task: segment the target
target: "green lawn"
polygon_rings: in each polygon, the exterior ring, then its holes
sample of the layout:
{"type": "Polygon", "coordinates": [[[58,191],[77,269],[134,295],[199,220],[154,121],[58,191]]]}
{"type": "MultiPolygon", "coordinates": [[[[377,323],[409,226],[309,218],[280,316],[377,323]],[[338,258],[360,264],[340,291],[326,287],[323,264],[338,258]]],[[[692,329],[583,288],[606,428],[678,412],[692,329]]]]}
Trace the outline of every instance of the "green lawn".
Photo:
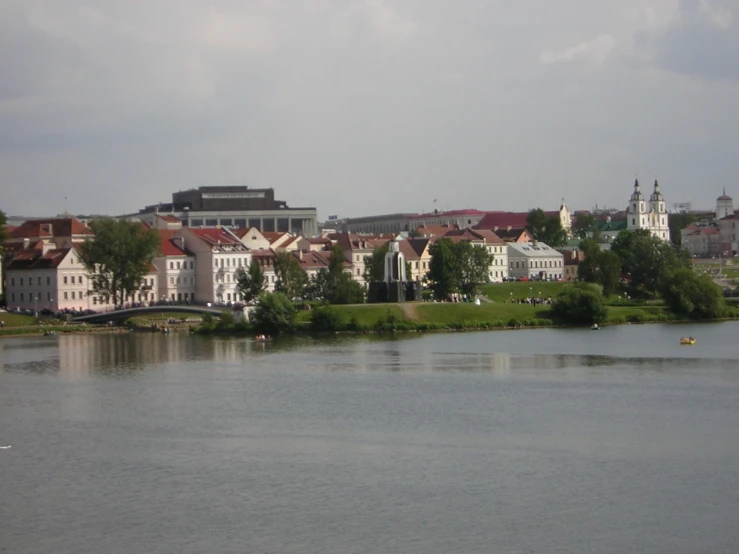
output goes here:
{"type": "Polygon", "coordinates": [[[537,318],[548,318],[549,306],[533,306],[529,304],[523,304],[497,302],[493,303],[483,303],[479,305],[472,303],[428,303],[418,304],[416,308],[420,321],[445,324],[465,321],[478,322],[489,322],[500,321],[507,322],[512,319],[520,321],[537,318]]]}
{"type": "MultiPolygon", "coordinates": [[[[384,317],[390,312],[399,320],[406,320],[404,313],[398,304],[358,304],[354,305],[340,305],[332,306],[340,312],[347,323],[353,318],[361,325],[371,326],[384,317]]],[[[296,322],[303,323],[309,322],[312,311],[302,310],[298,312],[296,322]]]]}
{"type": "Polygon", "coordinates": [[[29,315],[14,314],[7,312],[0,312],[0,321],[4,321],[5,327],[20,327],[25,326],[34,325],[36,320],[33,316],[29,315]]]}
{"type": "Polygon", "coordinates": [[[481,288],[482,292],[486,297],[495,302],[504,302],[509,303],[511,298],[516,299],[528,298],[533,292],[534,297],[553,298],[563,290],[569,283],[564,282],[532,281],[527,282],[518,282],[496,283],[485,285],[481,288]]]}

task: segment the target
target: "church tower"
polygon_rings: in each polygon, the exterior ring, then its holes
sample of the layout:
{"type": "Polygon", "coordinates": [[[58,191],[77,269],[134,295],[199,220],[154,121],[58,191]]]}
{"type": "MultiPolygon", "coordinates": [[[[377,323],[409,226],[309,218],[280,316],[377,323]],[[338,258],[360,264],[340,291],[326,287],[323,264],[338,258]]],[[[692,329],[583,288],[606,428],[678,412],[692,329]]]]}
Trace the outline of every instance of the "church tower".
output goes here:
{"type": "Polygon", "coordinates": [[[654,186],[654,190],[650,197],[649,226],[652,234],[665,241],[669,240],[669,232],[668,217],[664,198],[660,190],[658,181],[655,178],[654,186]]]}
{"type": "Polygon", "coordinates": [[[720,197],[717,198],[716,207],[716,219],[719,220],[730,215],[734,215],[733,200],[730,196],[726,195],[725,187],[723,193],[720,197]]]}
{"type": "Polygon", "coordinates": [[[647,215],[645,198],[641,191],[638,179],[636,179],[634,185],[634,190],[631,196],[629,206],[627,212],[627,230],[633,230],[647,228],[647,215]]]}

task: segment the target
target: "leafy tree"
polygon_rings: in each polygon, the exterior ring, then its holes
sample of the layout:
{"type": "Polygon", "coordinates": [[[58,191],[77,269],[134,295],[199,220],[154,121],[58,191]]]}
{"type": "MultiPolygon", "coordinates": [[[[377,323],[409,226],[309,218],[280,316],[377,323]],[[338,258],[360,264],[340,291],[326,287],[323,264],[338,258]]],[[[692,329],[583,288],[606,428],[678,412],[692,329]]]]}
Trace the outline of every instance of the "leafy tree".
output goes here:
{"type": "Polygon", "coordinates": [[[239,268],[236,275],[239,291],[246,302],[250,302],[256,299],[265,289],[265,277],[261,265],[253,258],[246,272],[243,268],[239,268]]]}
{"type": "Polygon", "coordinates": [[[489,267],[492,263],[494,256],[488,252],[482,245],[473,245],[469,242],[465,241],[459,241],[455,246],[457,253],[459,272],[459,289],[463,294],[474,295],[478,292],[479,284],[489,283],[489,267]]]}
{"type": "Polygon", "coordinates": [[[431,259],[429,265],[428,279],[437,298],[446,298],[453,293],[459,293],[474,295],[477,291],[480,284],[489,282],[489,267],[492,262],[493,255],[488,253],[483,246],[473,245],[468,241],[454,242],[447,238],[442,238],[430,247],[431,259]]]}
{"type": "Polygon", "coordinates": [[[665,275],[662,281],[660,291],[667,305],[674,313],[683,315],[694,319],[713,318],[720,317],[725,309],[725,302],[722,296],[720,287],[716,285],[707,274],[698,274],[689,268],[680,268],[665,275]]]}
{"type": "Polygon", "coordinates": [[[310,278],[305,290],[305,298],[312,300],[326,300],[329,292],[329,288],[328,271],[325,269],[319,269],[314,277],[310,278]]]}
{"type": "Polygon", "coordinates": [[[299,261],[292,253],[286,252],[281,252],[276,255],[275,264],[275,271],[276,275],[275,290],[286,294],[291,299],[303,296],[305,287],[308,283],[308,278],[307,274],[302,268],[299,261]]]}
{"type": "Polygon", "coordinates": [[[621,258],[622,272],[630,274],[632,286],[642,286],[653,295],[658,289],[660,278],[668,272],[683,267],[689,267],[689,257],[685,251],[676,251],[671,244],[652,235],[647,229],[621,231],[611,246],[611,250],[621,258]]]}
{"type": "Polygon", "coordinates": [[[542,242],[554,248],[564,244],[567,237],[566,231],[562,227],[559,217],[552,216],[548,216],[539,208],[531,210],[527,218],[527,229],[531,234],[534,240],[542,242]]]}
{"type": "Polygon", "coordinates": [[[311,292],[314,298],[322,298],[333,304],[351,304],[364,302],[364,291],[361,285],[352,279],[351,275],[347,274],[344,270],[345,257],[344,250],[339,245],[335,245],[330,256],[327,270],[320,270],[311,286],[311,292]]]}
{"type": "Polygon", "coordinates": [[[607,296],[614,293],[618,284],[621,271],[621,260],[617,254],[611,251],[601,251],[599,244],[590,239],[585,239],[581,244],[581,248],[585,255],[584,260],[578,265],[578,278],[582,281],[601,285],[603,290],[603,294],[607,296]]]}
{"type": "Polygon", "coordinates": [[[575,219],[572,225],[572,232],[574,236],[583,239],[587,237],[589,232],[594,232],[596,225],[596,219],[592,214],[583,212],[575,214],[575,219]]]}
{"type": "Polygon", "coordinates": [[[0,209],[0,252],[2,252],[2,243],[7,239],[5,227],[7,223],[7,218],[5,213],[0,209]]]}
{"type": "Polygon", "coordinates": [[[251,318],[254,328],[257,332],[272,335],[277,335],[293,329],[296,316],[296,311],[294,305],[284,293],[278,292],[273,293],[263,293],[259,298],[258,303],[252,313],[251,318]]]}
{"type": "Polygon", "coordinates": [[[139,288],[144,276],[149,273],[151,261],[159,251],[160,237],[156,230],[147,228],[140,223],[122,219],[102,218],[91,221],[90,227],[94,234],[94,239],[87,239],[80,247],[80,257],[90,275],[93,292],[112,299],[115,305],[119,305],[127,297],[139,288]]]}
{"type": "Polygon", "coordinates": [[[366,282],[371,282],[382,281],[384,278],[384,268],[385,256],[389,249],[389,242],[377,248],[373,251],[371,255],[365,257],[365,269],[364,278],[366,282]]]}
{"type": "Polygon", "coordinates": [[[670,235],[670,239],[672,243],[678,246],[681,246],[681,230],[697,220],[695,215],[685,212],[673,213],[668,215],[668,223],[670,235]]]}
{"type": "Polygon", "coordinates": [[[604,298],[600,286],[588,283],[576,283],[566,287],[555,299],[552,305],[552,313],[558,318],[568,323],[581,324],[591,324],[603,321],[607,314],[604,298]]]}
{"type": "Polygon", "coordinates": [[[454,242],[447,238],[442,238],[430,246],[429,251],[431,258],[427,277],[436,298],[441,299],[448,298],[451,294],[459,292],[459,284],[460,264],[454,242]]]}

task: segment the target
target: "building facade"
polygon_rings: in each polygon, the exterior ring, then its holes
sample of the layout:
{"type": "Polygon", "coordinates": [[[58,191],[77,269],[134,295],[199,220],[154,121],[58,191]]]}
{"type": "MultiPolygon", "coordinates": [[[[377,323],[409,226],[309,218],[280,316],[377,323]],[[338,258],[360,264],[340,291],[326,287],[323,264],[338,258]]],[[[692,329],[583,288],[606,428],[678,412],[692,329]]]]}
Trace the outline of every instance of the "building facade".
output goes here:
{"type": "Polygon", "coordinates": [[[530,243],[507,243],[508,251],[509,276],[515,278],[525,278],[531,280],[558,280],[563,278],[564,272],[564,256],[556,250],[541,242],[532,242],[530,243]]]}
{"type": "Polygon", "coordinates": [[[656,179],[654,183],[654,190],[649,198],[648,203],[640,188],[639,182],[637,178],[634,185],[634,190],[630,198],[627,214],[626,229],[631,230],[647,229],[653,235],[665,241],[669,241],[669,232],[668,215],[666,209],[666,204],[656,179]]]}

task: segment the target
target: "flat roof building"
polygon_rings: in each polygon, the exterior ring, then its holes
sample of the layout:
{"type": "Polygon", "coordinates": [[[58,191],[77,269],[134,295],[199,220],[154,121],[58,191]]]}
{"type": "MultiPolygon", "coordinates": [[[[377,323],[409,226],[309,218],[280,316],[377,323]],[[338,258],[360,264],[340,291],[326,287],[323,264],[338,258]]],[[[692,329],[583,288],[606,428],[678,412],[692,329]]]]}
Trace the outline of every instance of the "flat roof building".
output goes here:
{"type": "Polygon", "coordinates": [[[161,203],[148,206],[129,216],[148,222],[157,215],[167,215],[178,218],[184,227],[218,227],[246,228],[255,227],[261,232],[289,232],[297,235],[314,236],[318,235],[317,210],[313,207],[289,207],[285,201],[275,200],[273,188],[254,189],[244,186],[203,186],[198,188],[172,193],[172,203],[161,203]]]}

